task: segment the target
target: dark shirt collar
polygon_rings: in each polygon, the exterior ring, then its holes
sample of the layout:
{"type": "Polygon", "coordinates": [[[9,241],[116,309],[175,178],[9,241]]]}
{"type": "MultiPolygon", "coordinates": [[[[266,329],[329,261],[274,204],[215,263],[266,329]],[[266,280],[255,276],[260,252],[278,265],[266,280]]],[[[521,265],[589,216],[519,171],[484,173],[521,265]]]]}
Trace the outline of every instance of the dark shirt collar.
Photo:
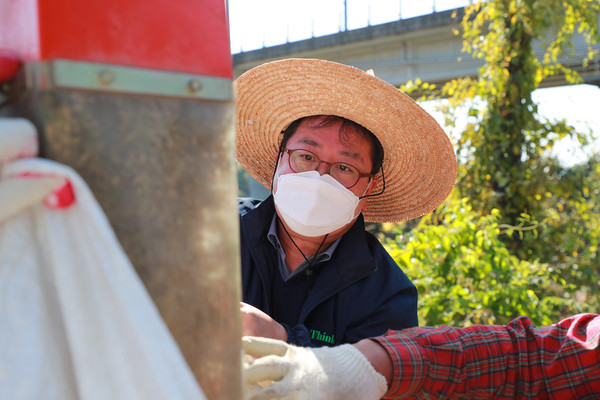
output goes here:
{"type": "Polygon", "coordinates": [[[293,273],[290,273],[288,266],[285,263],[285,252],[278,237],[276,228],[278,215],[274,213],[267,236],[268,239],[278,252],[278,266],[283,279],[285,281],[295,276],[300,274],[310,266],[318,263],[327,261],[331,258],[341,239],[340,237],[332,243],[328,248],[316,255],[310,256],[302,263],[298,267],[293,273]]]}

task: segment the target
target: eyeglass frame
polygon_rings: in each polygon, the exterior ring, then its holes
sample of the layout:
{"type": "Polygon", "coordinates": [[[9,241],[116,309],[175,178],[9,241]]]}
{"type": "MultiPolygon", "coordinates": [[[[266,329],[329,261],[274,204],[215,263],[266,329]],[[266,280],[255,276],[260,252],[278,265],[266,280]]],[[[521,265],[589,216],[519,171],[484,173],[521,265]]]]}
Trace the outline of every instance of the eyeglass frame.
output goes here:
{"type": "Polygon", "coordinates": [[[300,148],[296,149],[290,149],[286,147],[282,152],[283,153],[288,154],[288,165],[293,172],[297,173],[310,171],[312,170],[300,171],[296,171],[292,165],[291,161],[292,157],[291,156],[293,152],[300,151],[304,151],[311,154],[318,160],[318,164],[316,166],[312,171],[317,171],[321,164],[325,164],[329,166],[327,173],[332,176],[330,172],[333,166],[339,164],[343,164],[347,165],[351,167],[357,171],[358,175],[356,182],[349,186],[347,186],[340,182],[345,188],[350,189],[355,186],[359,182],[361,178],[365,177],[374,178],[377,174],[368,173],[364,173],[360,171],[357,167],[349,163],[343,162],[329,162],[321,160],[316,154],[309,150],[300,148]]]}
{"type": "MultiPolygon", "coordinates": [[[[287,148],[283,149],[283,143],[281,140],[279,143],[279,150],[277,155],[277,159],[274,167],[273,174],[271,181],[270,190],[273,194],[273,186],[278,167],[281,157],[284,152],[287,148]]],[[[380,195],[384,193],[386,188],[385,176],[384,172],[383,165],[379,168],[379,172],[381,175],[382,183],[382,187],[380,192],[373,194],[364,195],[359,198],[375,197],[380,195]]],[[[376,174],[369,174],[374,177],[378,175],[378,173],[374,173],[376,174]]],[[[287,131],[281,131],[282,136],[287,131]]],[[[288,166],[289,164],[289,158],[288,160],[288,166]]],[[[291,164],[290,167],[291,169],[291,164]]]]}

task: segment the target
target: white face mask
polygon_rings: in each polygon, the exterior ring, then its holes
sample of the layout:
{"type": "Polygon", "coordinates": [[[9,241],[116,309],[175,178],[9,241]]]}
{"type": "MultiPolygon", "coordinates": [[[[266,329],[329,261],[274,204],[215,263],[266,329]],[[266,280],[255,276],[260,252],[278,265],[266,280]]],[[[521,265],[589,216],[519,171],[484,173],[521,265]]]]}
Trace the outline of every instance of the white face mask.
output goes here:
{"type": "Polygon", "coordinates": [[[274,194],[274,200],[280,215],[289,227],[299,234],[309,237],[318,237],[332,232],[353,221],[356,216],[355,211],[360,200],[357,196],[328,174],[320,175],[318,171],[308,171],[300,173],[292,173],[276,177],[277,181],[277,188],[274,194]]]}

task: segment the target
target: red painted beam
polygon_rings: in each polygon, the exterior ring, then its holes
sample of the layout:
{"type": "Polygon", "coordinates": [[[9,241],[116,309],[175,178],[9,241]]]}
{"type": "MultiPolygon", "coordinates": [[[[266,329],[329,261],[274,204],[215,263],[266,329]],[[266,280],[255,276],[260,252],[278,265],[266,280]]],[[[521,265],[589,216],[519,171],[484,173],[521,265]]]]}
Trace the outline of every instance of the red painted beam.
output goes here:
{"type": "Polygon", "coordinates": [[[17,73],[21,63],[20,58],[17,53],[13,51],[0,48],[0,84],[5,82],[13,78],[17,73]]]}
{"type": "Polygon", "coordinates": [[[14,50],[26,61],[45,61],[55,59],[104,63],[227,78],[232,78],[232,64],[230,50],[226,4],[224,0],[0,0],[0,46],[14,50]]]}

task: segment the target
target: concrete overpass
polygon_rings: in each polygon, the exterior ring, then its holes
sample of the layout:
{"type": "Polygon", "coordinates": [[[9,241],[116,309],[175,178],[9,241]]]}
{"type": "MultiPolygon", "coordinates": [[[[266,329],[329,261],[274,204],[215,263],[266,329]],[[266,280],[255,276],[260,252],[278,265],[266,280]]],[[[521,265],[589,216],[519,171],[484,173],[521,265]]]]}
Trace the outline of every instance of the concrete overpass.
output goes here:
{"type": "MultiPolygon", "coordinates": [[[[429,82],[441,84],[457,77],[476,76],[478,68],[482,65],[481,60],[474,60],[470,55],[461,52],[462,46],[462,39],[451,32],[458,27],[464,11],[460,8],[358,29],[333,34],[237,54],[233,55],[234,74],[236,78],[242,73],[262,63],[279,59],[295,57],[325,59],[351,65],[364,70],[373,69],[375,75],[396,86],[417,78],[429,82]]],[[[575,55],[560,61],[580,73],[586,83],[600,85],[600,61],[597,59],[584,68],[581,62],[587,53],[587,47],[582,37],[574,37],[575,55]]],[[[550,78],[543,82],[542,87],[562,86],[567,83],[562,75],[550,78]]]]}

